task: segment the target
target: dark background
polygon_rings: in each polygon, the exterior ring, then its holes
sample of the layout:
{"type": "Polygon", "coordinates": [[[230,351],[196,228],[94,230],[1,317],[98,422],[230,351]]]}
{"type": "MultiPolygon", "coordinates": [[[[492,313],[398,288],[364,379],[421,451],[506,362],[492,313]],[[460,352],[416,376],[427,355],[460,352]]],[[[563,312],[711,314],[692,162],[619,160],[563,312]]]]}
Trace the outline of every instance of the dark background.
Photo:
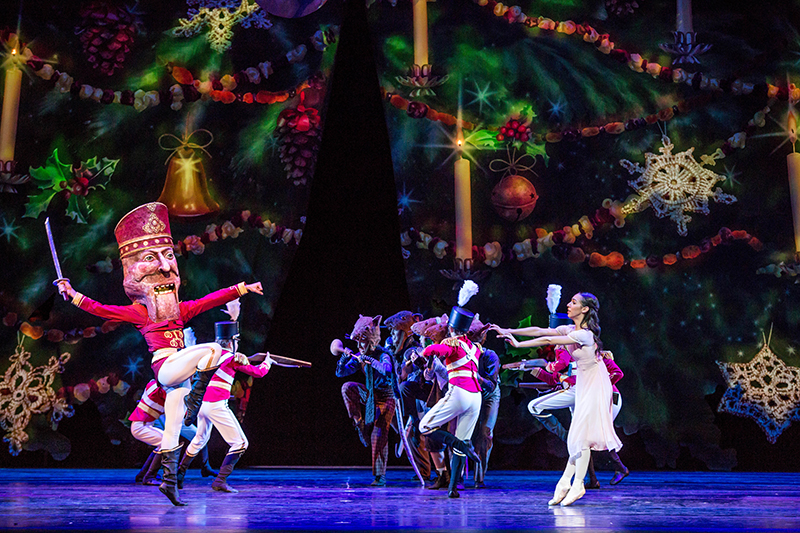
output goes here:
{"type": "MultiPolygon", "coordinates": [[[[348,333],[359,314],[388,316],[410,306],[399,237],[400,228],[396,214],[397,199],[387,130],[363,1],[348,1],[346,7],[329,99],[321,152],[310,193],[306,228],[272,319],[265,348],[277,353],[314,362],[313,369],[274,368],[265,379],[256,380],[243,426],[251,443],[241,465],[369,465],[369,451],[360,445],[341,401],[340,388],[344,380],[334,377],[335,357],[329,353],[329,342],[348,333]]],[[[43,452],[24,452],[17,458],[1,453],[0,465],[22,467],[132,467],[141,464],[149,451],[140,442],[127,441],[114,447],[102,429],[101,416],[93,402],[76,405],[74,417],[62,420],[58,430],[72,441],[72,451],[65,461],[57,462],[43,452]]],[[[750,420],[716,413],[714,423],[722,433],[720,448],[735,448],[739,471],[800,471],[800,429],[796,423],[780,436],[777,445],[769,445],[760,429],[750,420]]],[[[539,431],[520,444],[506,444],[498,434],[489,468],[561,469],[566,451],[547,431],[539,431]]],[[[656,465],[644,448],[641,433],[620,436],[625,446],[621,455],[632,470],[654,469],[656,465]]],[[[706,469],[683,448],[675,467],[684,470],[706,469]]],[[[218,464],[227,447],[216,435],[212,440],[212,462],[218,464]]],[[[527,401],[523,394],[513,393],[504,399],[503,409],[515,409],[527,401]]],[[[706,398],[714,411],[724,390],[721,386],[706,398]]],[[[391,457],[389,464],[407,466],[407,460],[391,457]]]]}

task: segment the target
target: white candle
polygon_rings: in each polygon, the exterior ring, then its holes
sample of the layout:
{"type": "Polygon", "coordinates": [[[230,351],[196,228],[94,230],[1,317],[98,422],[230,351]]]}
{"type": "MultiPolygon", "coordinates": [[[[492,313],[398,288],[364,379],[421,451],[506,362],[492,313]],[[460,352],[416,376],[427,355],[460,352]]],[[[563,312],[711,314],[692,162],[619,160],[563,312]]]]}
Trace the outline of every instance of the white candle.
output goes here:
{"type": "Polygon", "coordinates": [[[427,0],[413,0],[413,24],[414,46],[414,64],[421,66],[428,64],[428,28],[427,5],[427,0]]]}
{"type": "Polygon", "coordinates": [[[456,258],[461,260],[472,259],[472,231],[471,200],[470,163],[468,159],[461,157],[456,160],[454,169],[455,179],[455,210],[456,226],[455,230],[456,234],[456,258]]]}
{"type": "Polygon", "coordinates": [[[677,31],[685,33],[693,32],[691,0],[677,0],[677,31]]]}
{"type": "Polygon", "coordinates": [[[22,77],[23,71],[17,67],[16,58],[16,48],[12,52],[12,57],[6,69],[2,108],[2,115],[0,118],[0,160],[6,162],[14,160],[15,143],[16,137],[22,77]]]}
{"type": "Polygon", "coordinates": [[[787,155],[788,178],[789,180],[793,220],[794,230],[796,259],[800,258],[800,154],[794,152],[794,143],[796,140],[796,119],[793,113],[789,113],[788,128],[790,135],[790,139],[793,144],[793,151],[787,155]]]}

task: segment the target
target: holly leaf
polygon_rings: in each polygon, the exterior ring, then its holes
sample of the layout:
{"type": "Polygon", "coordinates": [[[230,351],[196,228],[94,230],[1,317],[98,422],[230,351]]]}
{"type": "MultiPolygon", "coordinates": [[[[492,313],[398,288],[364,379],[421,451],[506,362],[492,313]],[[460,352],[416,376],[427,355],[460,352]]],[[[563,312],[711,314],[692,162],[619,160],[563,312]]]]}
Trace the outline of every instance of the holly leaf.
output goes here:
{"type": "Polygon", "coordinates": [[[26,205],[26,211],[23,217],[33,218],[37,218],[45,211],[46,211],[52,199],[57,193],[57,192],[51,189],[46,189],[37,195],[29,196],[29,200],[26,205]]]}
{"type": "Polygon", "coordinates": [[[523,107],[519,112],[519,115],[522,120],[527,121],[531,120],[537,116],[534,110],[532,105],[528,104],[523,107]]]}
{"type": "Polygon", "coordinates": [[[57,150],[56,148],[46,161],[44,167],[34,168],[31,167],[29,172],[38,187],[41,189],[55,188],[61,182],[69,181],[73,176],[71,165],[62,163],[59,159],[57,150]]]}
{"type": "Polygon", "coordinates": [[[498,132],[484,129],[475,131],[466,138],[465,141],[482,150],[498,150],[503,148],[507,145],[505,141],[498,141],[497,138],[498,132]]]}
{"type": "Polygon", "coordinates": [[[91,211],[91,210],[86,201],[85,197],[73,194],[69,198],[66,210],[66,214],[72,218],[78,223],[84,224],[88,223],[88,217],[91,211]]]}
{"type": "Polygon", "coordinates": [[[101,188],[105,189],[115,171],[116,167],[120,159],[115,160],[107,158],[102,158],[99,162],[96,156],[86,161],[82,162],[80,167],[76,172],[77,175],[89,179],[89,189],[97,188],[101,188]]]}
{"type": "Polygon", "coordinates": [[[546,143],[539,143],[535,144],[530,142],[524,143],[525,152],[535,158],[537,155],[541,155],[543,157],[545,166],[547,166],[549,159],[549,157],[545,150],[546,146],[546,143]]]}

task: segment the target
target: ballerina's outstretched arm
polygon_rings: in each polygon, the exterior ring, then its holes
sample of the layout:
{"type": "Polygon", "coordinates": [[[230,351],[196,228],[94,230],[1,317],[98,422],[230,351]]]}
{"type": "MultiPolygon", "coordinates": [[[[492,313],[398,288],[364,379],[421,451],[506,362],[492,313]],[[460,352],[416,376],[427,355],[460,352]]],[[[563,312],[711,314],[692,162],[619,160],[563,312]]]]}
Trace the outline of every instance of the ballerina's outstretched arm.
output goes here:
{"type": "Polygon", "coordinates": [[[569,336],[555,335],[557,336],[540,336],[536,338],[523,341],[520,341],[515,338],[513,334],[498,333],[498,337],[505,339],[510,344],[516,348],[539,347],[549,345],[563,345],[578,344],[576,340],[569,336]]]}

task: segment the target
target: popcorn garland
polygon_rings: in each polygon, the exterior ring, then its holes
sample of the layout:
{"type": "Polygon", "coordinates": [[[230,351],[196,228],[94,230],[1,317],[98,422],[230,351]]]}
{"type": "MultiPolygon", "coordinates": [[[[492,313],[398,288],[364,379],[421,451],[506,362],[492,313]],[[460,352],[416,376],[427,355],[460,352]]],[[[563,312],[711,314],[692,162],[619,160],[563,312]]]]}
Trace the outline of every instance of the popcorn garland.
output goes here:
{"type": "MultiPolygon", "coordinates": [[[[655,113],[627,120],[623,122],[611,122],[600,126],[576,127],[543,133],[530,131],[530,123],[525,133],[532,142],[537,143],[545,142],[554,143],[565,141],[570,142],[599,135],[604,133],[615,135],[634,130],[660,122],[666,122],[679,115],[685,114],[710,102],[715,98],[713,94],[701,94],[679,102],[670,107],[666,107],[655,113]]],[[[422,102],[406,99],[399,95],[388,91],[382,87],[382,97],[395,108],[406,111],[409,117],[419,119],[424,118],[435,121],[439,121],[447,125],[455,125],[457,121],[456,117],[447,113],[439,112],[422,102]]],[[[503,138],[498,135],[497,140],[501,141],[506,140],[512,142],[517,138],[502,134],[502,128],[488,127],[487,131],[500,131],[503,138]]],[[[478,126],[474,123],[462,120],[462,128],[468,130],[473,130],[478,126]]]]}
{"type": "Polygon", "coordinates": [[[201,235],[190,235],[175,244],[175,252],[186,257],[190,253],[197,255],[204,253],[206,244],[229,238],[237,238],[244,230],[246,224],[255,229],[273,243],[282,242],[287,245],[294,243],[299,244],[303,233],[303,229],[291,229],[274,223],[269,220],[264,220],[258,215],[253,216],[249,210],[245,210],[219,225],[210,224],[201,235]]]}
{"type": "Polygon", "coordinates": [[[800,274],[800,263],[792,263],[787,265],[784,261],[778,263],[774,263],[758,269],[756,271],[757,274],[771,274],[778,278],[783,276],[794,277],[800,274]]]}
{"type": "MultiPolygon", "coordinates": [[[[497,241],[486,243],[483,247],[473,246],[473,258],[476,263],[483,263],[492,268],[498,267],[502,262],[521,261],[538,257],[549,249],[557,259],[577,263],[587,262],[592,268],[605,267],[619,271],[624,265],[634,269],[649,268],[656,268],[662,265],[671,266],[683,260],[693,260],[721,244],[728,245],[736,241],[745,241],[755,251],[763,250],[763,243],[756,237],[744,230],[732,230],[723,226],[716,235],[704,239],[697,245],[689,245],[676,252],[662,255],[653,254],[645,258],[627,259],[620,252],[611,252],[606,255],[595,252],[587,253],[576,241],[583,233],[586,239],[591,239],[591,233],[587,233],[586,229],[594,226],[585,215],[581,220],[581,225],[566,226],[560,230],[549,232],[542,228],[536,228],[537,238],[515,243],[511,248],[505,249],[497,241]]],[[[401,234],[401,246],[406,247],[415,244],[417,248],[431,250],[438,259],[443,259],[447,256],[454,258],[455,244],[411,228],[401,234]]],[[[598,222],[603,219],[610,223],[611,210],[605,207],[597,210],[591,222],[598,222]]],[[[410,256],[410,252],[404,248],[404,257],[410,256]]],[[[615,223],[623,219],[615,218],[615,223]]]]}
{"type": "Polygon", "coordinates": [[[678,84],[685,83],[696,90],[730,93],[734,95],[743,95],[763,93],[768,97],[784,101],[788,100],[793,105],[800,101],[800,89],[792,85],[785,87],[778,87],[765,82],[756,84],[736,79],[720,79],[707,76],[701,72],[689,73],[679,68],[664,67],[657,63],[646,60],[641,55],[617,48],[608,34],[600,34],[596,29],[585,23],[577,24],[572,21],[556,21],[543,17],[530,17],[524,14],[519,6],[507,6],[495,0],[474,0],[476,4],[492,12],[495,16],[503,18],[509,23],[519,23],[528,27],[582,37],[583,41],[593,44],[602,53],[621,63],[627,64],[631,70],[649,75],[662,81],[678,84]]]}
{"type": "Polygon", "coordinates": [[[94,395],[100,394],[104,395],[109,392],[113,392],[119,396],[125,396],[131,388],[130,384],[119,378],[118,374],[110,373],[108,375],[96,380],[92,379],[87,382],[71,386],[62,387],[57,393],[59,397],[63,398],[71,404],[73,403],[82,404],[89,400],[94,395]]]}
{"type": "Polygon", "coordinates": [[[99,327],[92,326],[75,328],[65,331],[57,328],[45,329],[40,325],[26,321],[20,321],[16,312],[11,311],[6,313],[2,320],[3,325],[7,327],[16,327],[25,336],[35,340],[43,338],[54,343],[66,342],[68,344],[75,344],[83,339],[96,337],[98,333],[104,334],[109,333],[117,329],[123,323],[119,321],[111,320],[106,321],[99,327]]]}
{"type": "MultiPolygon", "coordinates": [[[[671,107],[666,107],[653,114],[627,120],[623,122],[612,122],[601,126],[567,128],[557,132],[553,131],[545,133],[531,132],[530,139],[535,145],[542,142],[555,143],[563,141],[572,142],[599,135],[603,133],[617,135],[660,122],[666,122],[677,116],[698,108],[713,100],[714,94],[702,94],[679,102],[671,107]]],[[[406,111],[409,117],[439,121],[448,125],[455,125],[458,120],[455,116],[435,110],[426,104],[418,101],[411,101],[382,88],[382,96],[389,103],[398,109],[406,111]]],[[[766,116],[778,101],[778,97],[771,97],[763,109],[755,113],[754,117],[748,121],[746,128],[727,139],[714,155],[718,159],[731,154],[737,148],[744,148],[747,140],[757,129],[764,126],[766,116]]],[[[473,130],[477,127],[475,123],[462,120],[462,127],[467,130],[473,130]]],[[[800,91],[791,83],[789,88],[793,94],[800,91]]],[[[488,131],[494,131],[498,128],[487,128],[488,131]]],[[[797,102],[791,101],[792,105],[797,102]]]]}
{"type": "MultiPolygon", "coordinates": [[[[167,103],[175,111],[182,108],[184,102],[190,103],[199,100],[211,100],[228,104],[235,102],[269,104],[286,101],[309,87],[308,79],[290,90],[275,92],[261,90],[253,92],[241,89],[251,85],[258,85],[277,69],[286,68],[303,60],[308,52],[305,44],[299,45],[274,61],[266,61],[259,64],[259,68],[251,67],[237,73],[203,81],[195,79],[188,70],[167,63],[167,69],[178,83],[163,90],[118,90],[98,88],[77,81],[67,73],[58,70],[44,60],[34,55],[30,48],[20,43],[19,61],[31,68],[36,76],[53,84],[55,89],[64,94],[69,93],[82,99],[90,99],[102,104],[119,104],[133,106],[138,112],[167,103]]],[[[336,40],[336,27],[319,30],[309,38],[310,46],[323,53],[336,40]]],[[[16,41],[17,35],[10,33],[0,38],[4,42],[16,41]]]]}

